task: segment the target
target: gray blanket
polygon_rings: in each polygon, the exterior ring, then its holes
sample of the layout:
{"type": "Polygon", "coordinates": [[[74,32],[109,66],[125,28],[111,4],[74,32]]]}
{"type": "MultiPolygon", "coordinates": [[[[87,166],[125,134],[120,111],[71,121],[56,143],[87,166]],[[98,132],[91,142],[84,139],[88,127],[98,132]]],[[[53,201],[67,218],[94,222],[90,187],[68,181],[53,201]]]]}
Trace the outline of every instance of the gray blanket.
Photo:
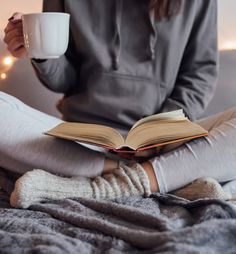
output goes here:
{"type": "Polygon", "coordinates": [[[200,200],[192,202],[169,195],[154,194],[149,198],[134,197],[112,201],[100,201],[85,199],[69,199],[62,201],[50,201],[33,205],[27,210],[16,209],[10,208],[8,194],[1,190],[0,195],[0,253],[98,253],[208,253],[225,253],[236,253],[236,205],[216,200],[200,200]]]}

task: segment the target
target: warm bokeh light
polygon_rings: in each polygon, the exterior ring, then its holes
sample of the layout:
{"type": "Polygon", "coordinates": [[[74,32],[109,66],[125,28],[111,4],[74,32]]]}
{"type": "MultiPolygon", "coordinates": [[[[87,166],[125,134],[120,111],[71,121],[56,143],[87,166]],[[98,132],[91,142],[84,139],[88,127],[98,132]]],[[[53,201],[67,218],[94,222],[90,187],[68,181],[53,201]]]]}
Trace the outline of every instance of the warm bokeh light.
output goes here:
{"type": "Polygon", "coordinates": [[[229,41],[222,43],[222,44],[220,48],[220,50],[236,50],[236,41],[229,41]]]}
{"type": "Polygon", "coordinates": [[[0,77],[1,77],[2,80],[6,79],[7,77],[6,73],[1,73],[0,77]]]}
{"type": "Polygon", "coordinates": [[[13,58],[9,56],[8,56],[3,59],[3,63],[8,66],[12,65],[13,63],[13,58]]]}

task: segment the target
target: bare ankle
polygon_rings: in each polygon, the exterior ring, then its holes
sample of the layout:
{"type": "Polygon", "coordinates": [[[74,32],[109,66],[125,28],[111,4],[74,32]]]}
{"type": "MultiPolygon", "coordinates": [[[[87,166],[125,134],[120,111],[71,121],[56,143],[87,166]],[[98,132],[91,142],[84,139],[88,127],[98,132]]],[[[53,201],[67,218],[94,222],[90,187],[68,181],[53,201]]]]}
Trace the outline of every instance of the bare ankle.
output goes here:
{"type": "Polygon", "coordinates": [[[146,172],[148,176],[150,183],[150,187],[152,192],[159,192],[159,188],[155,173],[152,165],[150,162],[145,162],[141,164],[144,169],[146,172]]]}
{"type": "Polygon", "coordinates": [[[118,167],[118,161],[117,161],[110,159],[106,158],[104,164],[103,174],[111,173],[112,171],[118,167]]]}

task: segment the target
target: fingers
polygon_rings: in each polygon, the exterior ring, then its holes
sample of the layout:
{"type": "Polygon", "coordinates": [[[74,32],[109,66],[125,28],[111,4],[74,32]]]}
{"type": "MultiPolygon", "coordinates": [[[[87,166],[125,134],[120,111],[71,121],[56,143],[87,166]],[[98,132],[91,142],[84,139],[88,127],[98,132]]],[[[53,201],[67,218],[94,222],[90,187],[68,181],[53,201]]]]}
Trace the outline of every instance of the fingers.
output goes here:
{"type": "Polygon", "coordinates": [[[161,148],[159,147],[155,147],[157,148],[147,149],[149,150],[140,151],[136,152],[135,155],[137,157],[150,157],[158,154],[161,148]]]}
{"type": "Polygon", "coordinates": [[[17,13],[17,12],[13,14],[8,20],[10,22],[15,23],[19,21],[21,21],[22,17],[23,14],[21,13],[17,13]]]}
{"type": "Polygon", "coordinates": [[[6,44],[9,44],[12,39],[16,37],[21,37],[19,36],[23,37],[23,31],[22,27],[18,28],[15,28],[11,30],[8,31],[5,35],[4,39],[3,39],[6,44]]]}
{"type": "Polygon", "coordinates": [[[12,56],[16,57],[17,58],[23,58],[27,56],[27,53],[25,47],[21,46],[23,47],[21,47],[16,50],[12,52],[11,51],[12,56]]]}
{"type": "Polygon", "coordinates": [[[22,15],[24,14],[17,12],[15,12],[12,16],[13,20],[17,20],[22,19],[22,15]]]}
{"type": "Polygon", "coordinates": [[[10,18],[8,23],[5,29],[4,28],[5,35],[3,41],[7,44],[7,48],[14,57],[21,58],[25,57],[27,55],[24,46],[24,41],[23,32],[22,19],[21,21],[22,14],[20,13],[14,13],[12,17],[10,18]]]}
{"type": "Polygon", "coordinates": [[[8,19],[9,22],[8,23],[4,31],[6,33],[15,28],[17,28],[17,26],[22,27],[22,15],[24,14],[20,13],[17,12],[13,14],[11,18],[8,19]]]}
{"type": "Polygon", "coordinates": [[[5,34],[9,33],[10,31],[14,29],[18,29],[22,31],[23,30],[22,21],[20,20],[18,20],[14,22],[13,21],[9,21],[5,29],[4,30],[5,34]]]}
{"type": "Polygon", "coordinates": [[[13,37],[9,42],[7,45],[8,45],[7,49],[11,52],[12,52],[23,46],[24,46],[24,40],[23,36],[15,36],[17,37],[13,37]]]}

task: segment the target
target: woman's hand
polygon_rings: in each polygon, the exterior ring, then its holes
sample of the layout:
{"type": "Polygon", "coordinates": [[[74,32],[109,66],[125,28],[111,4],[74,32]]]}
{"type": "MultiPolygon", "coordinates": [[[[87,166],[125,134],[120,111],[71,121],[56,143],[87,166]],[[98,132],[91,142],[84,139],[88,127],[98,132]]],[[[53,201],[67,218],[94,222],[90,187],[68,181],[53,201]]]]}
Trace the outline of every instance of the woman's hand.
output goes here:
{"type": "Polygon", "coordinates": [[[160,153],[161,148],[160,147],[156,147],[156,148],[149,149],[147,150],[141,151],[134,153],[119,153],[117,154],[118,156],[127,160],[131,162],[137,162],[141,163],[147,161],[152,158],[159,155],[160,153]]]}
{"type": "Polygon", "coordinates": [[[27,55],[26,48],[25,50],[24,43],[23,30],[22,19],[21,21],[22,14],[20,13],[17,13],[13,14],[12,18],[10,18],[8,23],[4,31],[5,33],[4,41],[7,45],[7,48],[14,57],[19,58],[25,58],[27,55]]]}

